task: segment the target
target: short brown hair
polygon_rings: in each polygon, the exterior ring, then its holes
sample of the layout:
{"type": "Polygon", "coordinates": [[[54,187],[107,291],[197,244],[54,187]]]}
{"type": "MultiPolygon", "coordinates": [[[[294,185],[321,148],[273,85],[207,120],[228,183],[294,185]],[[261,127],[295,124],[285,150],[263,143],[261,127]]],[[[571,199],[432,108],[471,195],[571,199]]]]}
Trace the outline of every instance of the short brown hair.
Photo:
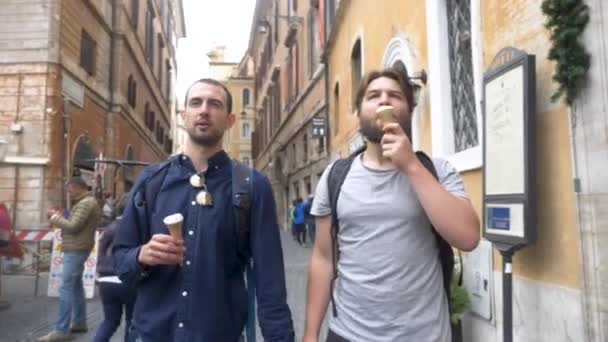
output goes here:
{"type": "Polygon", "coordinates": [[[196,81],[190,85],[185,94],[184,107],[188,107],[188,102],[187,104],[190,89],[197,83],[201,83],[216,86],[221,88],[225,92],[226,100],[226,107],[228,114],[232,114],[232,95],[225,85],[221,82],[217,80],[209,78],[203,78],[196,81]]]}
{"type": "Polygon", "coordinates": [[[410,114],[416,105],[415,100],[414,102],[413,86],[409,81],[409,77],[406,70],[396,69],[398,68],[390,67],[379,70],[373,70],[367,73],[362,80],[357,91],[356,98],[356,107],[358,112],[360,112],[362,102],[368,87],[375,80],[379,78],[384,77],[394,80],[398,83],[408,103],[410,114]]]}

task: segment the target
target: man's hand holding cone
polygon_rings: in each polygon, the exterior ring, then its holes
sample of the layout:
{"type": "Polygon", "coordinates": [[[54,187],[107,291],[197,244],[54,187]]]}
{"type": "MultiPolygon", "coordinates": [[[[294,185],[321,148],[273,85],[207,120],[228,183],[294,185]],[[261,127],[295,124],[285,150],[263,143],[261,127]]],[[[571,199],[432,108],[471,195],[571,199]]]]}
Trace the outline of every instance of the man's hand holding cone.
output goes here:
{"type": "Polygon", "coordinates": [[[185,250],[182,234],[182,229],[183,217],[180,213],[168,216],[163,220],[171,235],[163,234],[157,234],[153,235],[149,242],[142,246],[139,253],[138,258],[139,263],[147,266],[163,265],[182,264],[185,250]]]}

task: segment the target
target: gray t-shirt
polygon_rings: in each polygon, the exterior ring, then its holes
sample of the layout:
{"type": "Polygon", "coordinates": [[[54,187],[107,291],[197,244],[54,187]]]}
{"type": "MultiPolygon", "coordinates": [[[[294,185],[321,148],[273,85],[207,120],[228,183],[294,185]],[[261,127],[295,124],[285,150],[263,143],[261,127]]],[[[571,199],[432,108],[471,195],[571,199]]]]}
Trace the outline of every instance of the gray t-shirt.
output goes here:
{"type": "MultiPolygon", "coordinates": [[[[329,327],[339,335],[353,342],[396,342],[451,342],[448,306],[443,286],[443,278],[435,238],[431,230],[429,221],[407,177],[397,169],[380,171],[366,168],[360,156],[355,159],[342,187],[337,205],[337,211],[340,224],[339,241],[340,257],[338,265],[338,276],[334,289],[334,298],[338,313],[337,318],[331,314],[329,327]]],[[[433,159],[442,186],[453,195],[466,198],[461,176],[449,162],[439,159],[433,159]]],[[[325,216],[331,214],[327,181],[330,165],[319,180],[311,212],[314,216],[325,216]]]]}

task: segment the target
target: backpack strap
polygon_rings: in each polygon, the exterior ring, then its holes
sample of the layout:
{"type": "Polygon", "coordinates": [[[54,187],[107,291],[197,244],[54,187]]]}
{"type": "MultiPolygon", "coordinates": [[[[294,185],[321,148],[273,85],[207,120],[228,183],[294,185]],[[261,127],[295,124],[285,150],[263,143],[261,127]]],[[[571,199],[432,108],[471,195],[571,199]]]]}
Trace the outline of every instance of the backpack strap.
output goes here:
{"type": "Polygon", "coordinates": [[[235,225],[238,241],[238,251],[241,257],[247,260],[251,253],[249,246],[250,215],[251,201],[250,191],[252,184],[251,178],[252,170],[244,164],[236,160],[232,160],[232,200],[234,209],[235,225]]]}
{"type": "Polygon", "coordinates": [[[256,336],[255,295],[255,278],[253,260],[250,259],[251,255],[251,250],[249,242],[250,230],[250,225],[252,176],[253,170],[246,165],[233,159],[232,164],[232,197],[234,210],[235,226],[237,237],[237,251],[240,259],[244,261],[245,267],[245,273],[248,297],[248,310],[247,319],[245,327],[246,340],[249,342],[255,342],[256,336]]]}
{"type": "Polygon", "coordinates": [[[328,180],[328,191],[332,216],[331,229],[330,229],[332,248],[332,258],[333,274],[330,285],[330,298],[332,305],[332,310],[334,317],[337,316],[337,310],[333,294],[334,283],[338,276],[337,264],[339,259],[339,248],[338,244],[339,222],[337,211],[337,204],[341,188],[351,167],[353,161],[357,154],[350,155],[350,157],[336,160],[329,171],[328,180]]]}
{"type": "MultiPolygon", "coordinates": [[[[451,306],[450,300],[451,296],[451,279],[453,274],[454,264],[454,253],[451,246],[437,231],[433,225],[430,225],[436,239],[440,263],[442,268],[444,284],[444,288],[447,298],[449,306],[451,306]]],[[[438,180],[438,176],[433,161],[428,155],[421,151],[417,151],[416,156],[426,169],[438,180]]]]}
{"type": "Polygon", "coordinates": [[[156,165],[156,170],[154,170],[151,176],[146,180],[141,188],[135,195],[136,205],[139,215],[139,230],[141,243],[144,244],[151,239],[149,220],[152,216],[157,196],[160,191],[163,182],[167,174],[174,157],[172,157],[156,165]]]}

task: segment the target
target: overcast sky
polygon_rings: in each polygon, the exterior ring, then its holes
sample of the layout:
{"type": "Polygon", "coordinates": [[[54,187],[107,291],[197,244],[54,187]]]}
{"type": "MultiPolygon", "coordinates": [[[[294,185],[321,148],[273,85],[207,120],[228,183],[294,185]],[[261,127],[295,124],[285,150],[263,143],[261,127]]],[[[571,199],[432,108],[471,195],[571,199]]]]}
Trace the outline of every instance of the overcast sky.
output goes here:
{"type": "Polygon", "coordinates": [[[186,88],[193,82],[208,75],[208,59],[206,55],[215,44],[227,46],[226,56],[227,61],[236,62],[240,61],[247,48],[253,12],[255,7],[255,0],[183,0],[186,31],[186,37],[178,42],[177,58],[178,68],[178,79],[176,88],[178,99],[182,99],[186,88]]]}

